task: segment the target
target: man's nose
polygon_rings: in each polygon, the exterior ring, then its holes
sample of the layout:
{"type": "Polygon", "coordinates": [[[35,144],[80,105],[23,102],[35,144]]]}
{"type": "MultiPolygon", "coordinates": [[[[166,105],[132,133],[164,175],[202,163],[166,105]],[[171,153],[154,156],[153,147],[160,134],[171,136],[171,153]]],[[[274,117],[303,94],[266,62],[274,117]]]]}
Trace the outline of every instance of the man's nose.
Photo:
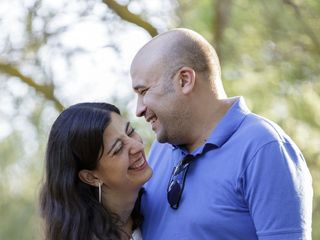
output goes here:
{"type": "Polygon", "coordinates": [[[144,116],[146,110],[146,106],[144,105],[143,98],[140,96],[138,96],[137,103],[136,111],[136,115],[137,117],[141,117],[144,116]]]}

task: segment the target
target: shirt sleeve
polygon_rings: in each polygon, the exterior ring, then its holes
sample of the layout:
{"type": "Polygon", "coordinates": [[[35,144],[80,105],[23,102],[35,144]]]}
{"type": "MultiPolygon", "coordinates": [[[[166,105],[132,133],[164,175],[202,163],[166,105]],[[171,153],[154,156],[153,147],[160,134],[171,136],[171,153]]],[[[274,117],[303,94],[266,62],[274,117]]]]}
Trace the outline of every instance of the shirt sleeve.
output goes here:
{"type": "Polygon", "coordinates": [[[258,237],[263,240],[288,240],[311,239],[312,203],[313,192],[312,189],[312,181],[311,176],[304,159],[298,148],[290,143],[275,141],[266,144],[257,151],[251,160],[243,175],[243,193],[255,226],[258,237]]]}

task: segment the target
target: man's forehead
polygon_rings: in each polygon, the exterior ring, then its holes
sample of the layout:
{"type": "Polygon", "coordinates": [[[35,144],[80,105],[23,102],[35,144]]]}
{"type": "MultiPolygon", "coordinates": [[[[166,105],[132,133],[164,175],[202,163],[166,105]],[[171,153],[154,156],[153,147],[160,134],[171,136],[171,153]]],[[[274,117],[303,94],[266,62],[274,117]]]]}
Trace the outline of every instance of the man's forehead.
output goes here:
{"type": "Polygon", "coordinates": [[[146,60],[136,64],[132,65],[131,72],[132,86],[134,89],[141,88],[145,87],[156,79],[158,78],[158,77],[161,73],[161,63],[154,61],[149,61],[147,58],[146,60]]]}
{"type": "Polygon", "coordinates": [[[131,68],[140,68],[142,64],[142,66],[149,67],[146,65],[151,65],[155,63],[159,63],[162,60],[169,50],[168,45],[168,43],[166,43],[161,39],[164,37],[160,37],[152,40],[142,47],[135,56],[132,62],[131,68]]]}
{"type": "Polygon", "coordinates": [[[146,87],[147,85],[147,84],[146,80],[145,80],[141,78],[135,77],[137,78],[132,78],[132,86],[133,90],[138,91],[138,90],[146,87]]]}
{"type": "Polygon", "coordinates": [[[146,71],[148,67],[147,66],[143,67],[145,66],[133,65],[131,69],[131,76],[132,88],[136,91],[142,88],[145,88],[146,84],[147,86],[148,76],[147,78],[148,74],[147,75],[146,71]]]}
{"type": "Polygon", "coordinates": [[[162,36],[161,38],[153,40],[140,49],[134,58],[131,65],[130,71],[133,89],[136,90],[147,87],[155,81],[162,74],[163,68],[166,64],[164,60],[168,50],[168,48],[163,45],[165,43],[161,40],[162,36]]]}
{"type": "Polygon", "coordinates": [[[154,52],[148,51],[142,51],[144,52],[139,52],[135,57],[132,62],[131,69],[131,73],[133,74],[137,72],[146,72],[142,70],[144,70],[149,69],[160,63],[162,58],[163,58],[163,54],[161,53],[154,52]]]}

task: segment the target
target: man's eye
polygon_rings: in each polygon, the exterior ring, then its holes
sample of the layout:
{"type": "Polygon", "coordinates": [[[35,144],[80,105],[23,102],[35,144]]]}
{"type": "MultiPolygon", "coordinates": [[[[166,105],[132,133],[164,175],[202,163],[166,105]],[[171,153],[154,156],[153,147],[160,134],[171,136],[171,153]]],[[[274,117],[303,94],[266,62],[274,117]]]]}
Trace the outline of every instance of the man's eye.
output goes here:
{"type": "Polygon", "coordinates": [[[148,89],[144,89],[140,91],[140,93],[141,95],[145,95],[148,89]]]}

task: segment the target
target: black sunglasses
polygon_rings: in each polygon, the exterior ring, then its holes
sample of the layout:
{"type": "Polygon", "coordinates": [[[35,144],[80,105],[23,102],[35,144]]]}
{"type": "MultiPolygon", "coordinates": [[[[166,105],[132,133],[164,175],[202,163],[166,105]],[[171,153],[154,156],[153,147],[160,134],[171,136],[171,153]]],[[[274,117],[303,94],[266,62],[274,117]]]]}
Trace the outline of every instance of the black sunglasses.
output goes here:
{"type": "Polygon", "coordinates": [[[190,163],[196,158],[192,155],[189,154],[185,156],[173,170],[170,178],[167,190],[167,198],[169,205],[170,203],[171,208],[176,209],[179,207],[179,204],[184,187],[185,182],[190,163]]]}

